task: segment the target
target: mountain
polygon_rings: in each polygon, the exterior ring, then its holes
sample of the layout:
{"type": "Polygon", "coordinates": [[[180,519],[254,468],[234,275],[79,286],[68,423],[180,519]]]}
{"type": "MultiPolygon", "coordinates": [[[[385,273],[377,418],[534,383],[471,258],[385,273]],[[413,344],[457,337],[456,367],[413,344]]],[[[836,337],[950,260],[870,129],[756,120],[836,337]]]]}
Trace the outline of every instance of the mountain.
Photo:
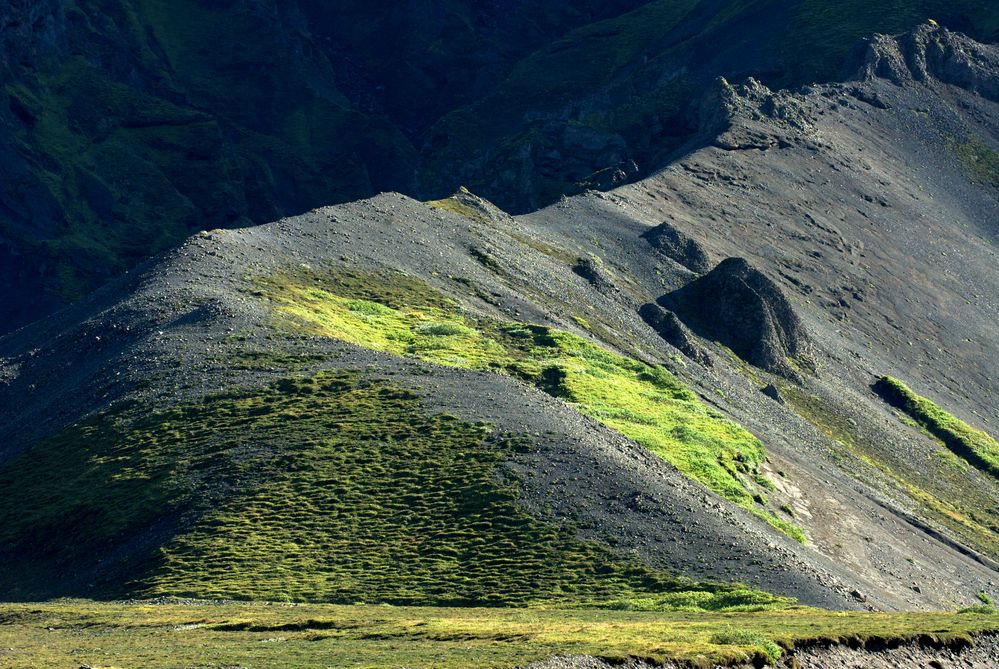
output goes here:
{"type": "Polygon", "coordinates": [[[996,596],[999,446],[998,217],[999,51],[931,22],[903,35],[872,37],[848,80],[775,92],[756,79],[714,81],[698,101],[689,136],[664,168],[629,185],[567,197],[539,210],[514,216],[468,189],[425,203],[396,192],[320,209],[258,227],[200,232],[63,310],[0,338],[0,544],[0,598],[175,596],[349,603],[609,606],[621,608],[767,609],[799,603],[836,609],[939,610],[969,606],[996,596]]]}
{"type": "Polygon", "coordinates": [[[703,87],[720,75],[738,82],[750,75],[774,89],[837,80],[857,70],[864,38],[876,32],[902,32],[929,17],[988,43],[999,37],[999,11],[987,0],[823,3],[812,0],[769,0],[751,3],[715,0],[486,2],[332,3],[309,0],[42,0],[8,2],[0,10],[0,173],[4,187],[0,195],[0,328],[7,332],[81,298],[108,280],[201,229],[242,227],[392,190],[420,199],[444,198],[462,185],[513,213],[524,213],[586,189],[608,189],[653,173],[676,156],[699,132],[697,113],[703,87]]]}

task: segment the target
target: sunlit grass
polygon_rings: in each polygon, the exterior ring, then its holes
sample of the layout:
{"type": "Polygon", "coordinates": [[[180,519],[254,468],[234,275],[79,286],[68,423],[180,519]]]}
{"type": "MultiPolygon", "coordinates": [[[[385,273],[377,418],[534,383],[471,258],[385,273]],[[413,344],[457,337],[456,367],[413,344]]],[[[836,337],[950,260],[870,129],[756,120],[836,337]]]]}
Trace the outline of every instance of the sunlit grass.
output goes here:
{"type": "Polygon", "coordinates": [[[613,553],[605,544],[580,539],[573,524],[540,521],[518,505],[518,487],[499,470],[500,463],[533,447],[527,437],[497,433],[490,425],[427,412],[414,391],[351,372],[320,373],[205,398],[195,403],[147,413],[128,406],[102,414],[39,444],[0,469],[0,583],[6,597],[38,597],[91,591],[102,597],[180,596],[279,601],[435,605],[622,607],[651,610],[758,610],[787,607],[793,601],[735,584],[691,581],[613,553]],[[83,584],[72,577],[93,572],[83,584]]]}
{"type": "MultiPolygon", "coordinates": [[[[391,297],[397,280],[390,276],[371,276],[362,292],[366,299],[357,298],[358,273],[345,282],[336,275],[321,277],[314,273],[271,277],[262,282],[278,310],[289,322],[316,335],[338,339],[370,349],[444,365],[513,375],[565,400],[584,413],[641,444],[696,481],[745,508],[798,541],[806,541],[801,528],[779,517],[759,502],[765,484],[758,483],[766,453],[759,439],[703,403],[664,367],[656,367],[613,352],[575,334],[548,327],[473,317],[460,309],[457,304],[437,297],[431,301],[432,289],[410,291],[408,301],[391,297]],[[386,299],[379,299],[377,285],[386,285],[386,299]]],[[[398,284],[415,283],[414,279],[399,275],[398,284]]]]}

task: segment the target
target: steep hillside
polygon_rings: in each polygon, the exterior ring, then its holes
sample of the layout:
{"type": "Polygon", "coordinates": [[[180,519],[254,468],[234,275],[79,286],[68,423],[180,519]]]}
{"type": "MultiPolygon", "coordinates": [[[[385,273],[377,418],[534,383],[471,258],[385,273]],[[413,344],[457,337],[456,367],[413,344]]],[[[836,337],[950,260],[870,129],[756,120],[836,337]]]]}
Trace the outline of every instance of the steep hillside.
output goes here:
{"type": "Polygon", "coordinates": [[[904,31],[930,16],[988,42],[999,36],[999,12],[986,0],[891,2],[780,0],[748,3],[731,0],[645,1],[367,3],[306,0],[181,0],[15,0],[0,8],[0,269],[0,330],[8,331],[80,298],[112,277],[200,229],[239,227],[392,190],[422,199],[448,195],[463,183],[511,212],[529,211],[584,188],[607,189],[656,171],[697,129],[695,108],[704,84],[721,75],[738,80],[750,74],[773,87],[836,79],[855,67],[858,40],[877,31],[904,31]]]}
{"type": "Polygon", "coordinates": [[[66,310],[0,339],[0,560],[0,597],[180,595],[353,603],[613,606],[644,609],[780,608],[788,600],[835,608],[950,609],[995,596],[999,486],[991,467],[999,418],[995,160],[999,53],[930,23],[909,35],[873,39],[856,80],[776,93],[757,82],[718,82],[699,107],[698,132],[669,167],[633,185],[564,199],[535,213],[512,217],[468,191],[425,203],[395,193],[331,207],[255,228],[201,233],[66,310]]]}

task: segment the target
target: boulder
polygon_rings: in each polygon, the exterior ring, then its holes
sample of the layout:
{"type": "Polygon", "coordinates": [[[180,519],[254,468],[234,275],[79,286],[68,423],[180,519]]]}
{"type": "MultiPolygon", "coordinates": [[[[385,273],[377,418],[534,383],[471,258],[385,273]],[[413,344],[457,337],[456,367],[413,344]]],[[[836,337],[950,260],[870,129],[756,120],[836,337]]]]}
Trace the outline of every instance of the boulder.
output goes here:
{"type": "Polygon", "coordinates": [[[659,305],[674,312],[694,332],[708,339],[715,340],[727,346],[742,359],[757,367],[793,379],[797,378],[795,366],[814,368],[810,338],[788,299],[776,284],[742,258],[728,258],[707,274],[658,300],[659,305]]]}
{"type": "Polygon", "coordinates": [[[573,265],[572,271],[587,281],[597,290],[602,293],[615,292],[618,290],[611,275],[604,267],[600,259],[594,256],[581,258],[573,265]]]}
{"type": "Polygon", "coordinates": [[[639,313],[645,322],[651,327],[668,343],[676,348],[688,358],[695,362],[704,366],[712,366],[711,360],[707,353],[696,343],[693,335],[673,312],[664,309],[653,303],[647,303],[640,308],[639,313]]]}
{"type": "Polygon", "coordinates": [[[711,259],[703,245],[683,232],[666,222],[663,223],[647,231],[643,236],[658,252],[673,260],[691,271],[699,274],[704,273],[711,269],[711,259]]]}

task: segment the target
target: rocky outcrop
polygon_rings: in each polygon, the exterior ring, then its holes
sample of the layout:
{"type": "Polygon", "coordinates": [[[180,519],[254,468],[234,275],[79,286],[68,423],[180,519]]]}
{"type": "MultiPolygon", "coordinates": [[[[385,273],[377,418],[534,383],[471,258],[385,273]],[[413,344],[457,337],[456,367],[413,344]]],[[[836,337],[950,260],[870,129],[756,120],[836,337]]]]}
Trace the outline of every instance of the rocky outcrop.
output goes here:
{"type": "Polygon", "coordinates": [[[812,346],[804,327],[786,296],[773,281],[742,258],[728,258],[706,275],[659,299],[660,306],[672,310],[696,333],[706,338],[715,340],[729,347],[742,359],[757,367],[790,378],[796,378],[796,365],[812,366],[812,346]]]}
{"type": "Polygon", "coordinates": [[[936,80],[975,92],[993,101],[999,100],[999,49],[994,45],[981,44],[961,34],[950,31],[931,21],[906,34],[897,37],[878,35],[871,39],[859,75],[861,79],[883,78],[900,85],[936,80]]]}
{"type": "Polygon", "coordinates": [[[743,84],[733,85],[723,78],[718,79],[704,96],[698,109],[697,125],[704,136],[712,138],[711,143],[718,148],[729,151],[758,149],[763,150],[790,145],[813,130],[813,120],[798,95],[787,91],[774,91],[750,76],[743,84]]]}
{"type": "Polygon", "coordinates": [[[573,272],[587,281],[597,290],[602,293],[614,292],[618,290],[611,275],[604,266],[601,260],[595,256],[588,256],[578,260],[572,267],[573,272]]]}
{"type": "Polygon", "coordinates": [[[785,402],[779,390],[772,382],[761,389],[761,393],[780,404],[784,404],[785,402]]]}
{"type": "Polygon", "coordinates": [[[638,165],[631,159],[621,161],[615,165],[598,170],[576,184],[580,190],[609,190],[629,182],[639,176],[641,171],[638,165]]]}
{"type": "Polygon", "coordinates": [[[642,235],[656,251],[680,264],[695,273],[704,273],[711,269],[712,264],[710,256],[702,244],[667,222],[664,222],[648,231],[642,235]]]}
{"type": "Polygon", "coordinates": [[[653,303],[647,303],[640,308],[639,313],[643,320],[659,334],[665,341],[679,350],[686,357],[695,362],[704,366],[711,366],[712,362],[708,354],[696,343],[693,335],[674,313],[664,309],[653,303]]]}

